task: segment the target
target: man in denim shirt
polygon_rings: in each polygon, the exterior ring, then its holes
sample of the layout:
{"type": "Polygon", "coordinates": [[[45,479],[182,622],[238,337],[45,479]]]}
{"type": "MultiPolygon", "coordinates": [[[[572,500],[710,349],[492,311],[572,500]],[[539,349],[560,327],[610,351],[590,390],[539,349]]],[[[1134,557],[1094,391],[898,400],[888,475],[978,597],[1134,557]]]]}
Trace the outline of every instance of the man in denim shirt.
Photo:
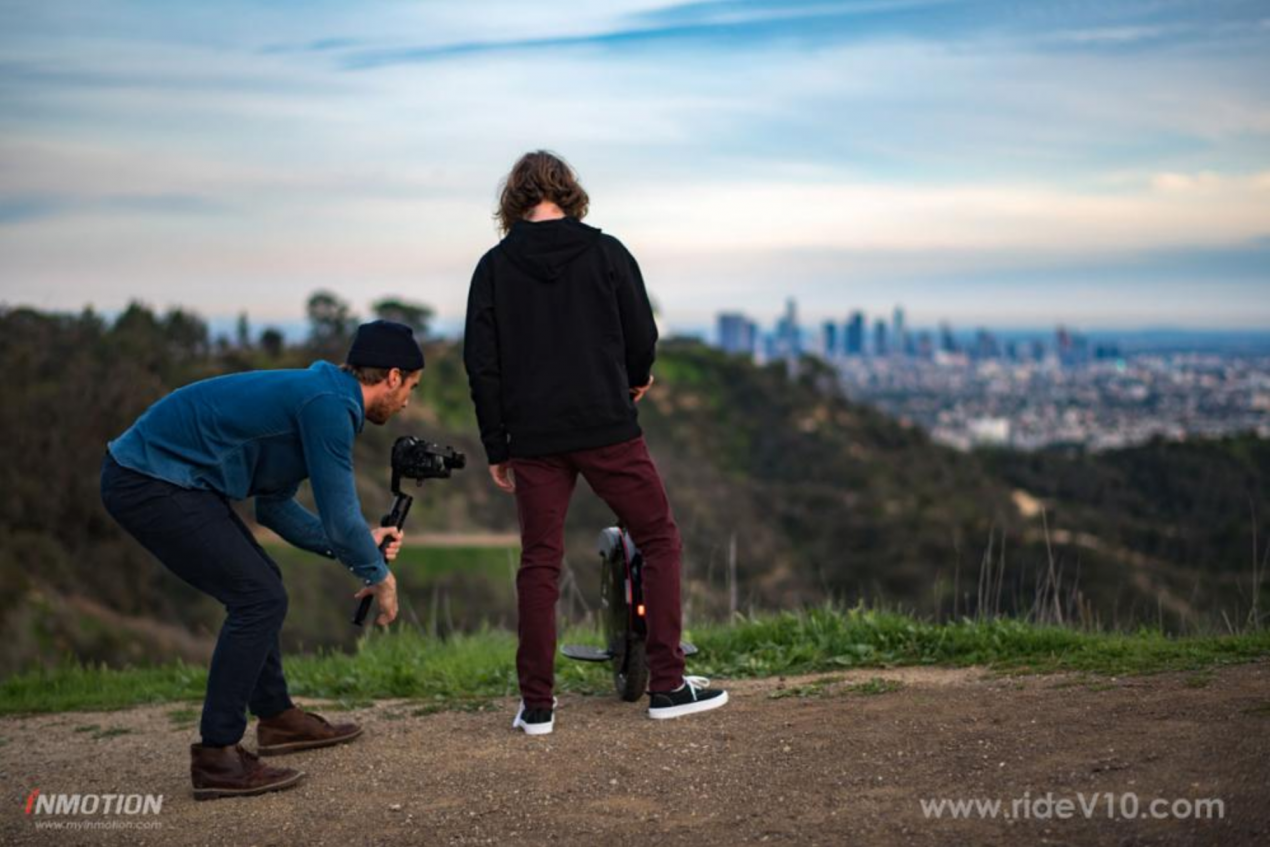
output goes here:
{"type": "Polygon", "coordinates": [[[220,601],[228,611],[211,662],[200,730],[203,742],[191,746],[191,773],[196,799],[261,793],[291,787],[303,777],[302,771],[266,766],[239,744],[246,728],[246,709],[258,716],[257,753],[284,753],[346,742],[362,734],[355,724],[335,725],[293,706],[282,671],[279,636],[288,605],[279,569],[230,507],[230,501],[255,497],[257,521],[295,546],[340,561],[366,584],[357,596],[374,595],[380,611],[376,623],[387,626],[397,615],[396,583],[386,564],[400,550],[401,534],[396,528],[371,528],[365,523],[356,493],[352,462],[353,442],[366,420],[381,425],[406,406],[424,368],[424,357],[408,326],[380,320],[360,327],[342,368],[321,360],[305,370],[260,371],[218,377],[190,384],[159,400],[109,446],[102,468],[102,502],[117,522],[181,579],[220,601]],[[294,500],[300,482],[309,478],[319,514],[315,515],[294,500]]]}

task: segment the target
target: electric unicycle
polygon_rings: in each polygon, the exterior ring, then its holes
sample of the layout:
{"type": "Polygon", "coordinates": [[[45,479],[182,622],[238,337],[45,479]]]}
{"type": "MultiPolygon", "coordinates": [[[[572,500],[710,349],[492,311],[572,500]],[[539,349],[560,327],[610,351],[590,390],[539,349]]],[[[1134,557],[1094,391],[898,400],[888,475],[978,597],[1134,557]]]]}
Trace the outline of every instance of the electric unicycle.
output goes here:
{"type": "MultiPolygon", "coordinates": [[[[628,532],[622,526],[605,528],[598,538],[598,550],[601,561],[601,611],[606,647],[583,645],[563,645],[562,654],[575,660],[595,662],[612,662],[615,690],[624,701],[635,702],[646,693],[649,677],[645,646],[647,634],[646,611],[643,595],[643,558],[628,532]]],[[[698,652],[694,645],[680,642],[686,656],[698,652]]]]}

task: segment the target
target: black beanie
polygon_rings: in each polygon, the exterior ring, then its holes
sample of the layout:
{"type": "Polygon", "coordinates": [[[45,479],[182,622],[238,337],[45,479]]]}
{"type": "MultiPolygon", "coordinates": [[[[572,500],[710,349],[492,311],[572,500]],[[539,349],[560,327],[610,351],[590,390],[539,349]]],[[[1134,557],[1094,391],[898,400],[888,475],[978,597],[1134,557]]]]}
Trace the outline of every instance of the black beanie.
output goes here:
{"type": "Polygon", "coordinates": [[[383,320],[378,320],[359,326],[346,358],[348,364],[362,367],[397,368],[407,372],[424,369],[424,357],[419,345],[415,342],[412,329],[404,324],[383,320]]]}

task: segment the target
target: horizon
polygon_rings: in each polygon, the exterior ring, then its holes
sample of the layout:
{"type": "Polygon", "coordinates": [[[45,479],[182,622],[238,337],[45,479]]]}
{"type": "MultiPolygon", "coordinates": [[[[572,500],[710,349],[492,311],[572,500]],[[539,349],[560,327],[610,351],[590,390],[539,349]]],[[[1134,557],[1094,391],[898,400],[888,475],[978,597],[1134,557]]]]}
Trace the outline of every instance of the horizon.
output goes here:
{"type": "MultiPolygon", "coordinates": [[[[969,323],[951,325],[952,334],[959,339],[973,338],[979,331],[987,331],[1002,340],[1050,340],[1059,329],[1097,341],[1163,341],[1172,336],[1174,341],[1198,343],[1207,340],[1255,342],[1270,349],[1270,328],[1211,328],[1181,325],[1160,325],[1140,327],[1089,327],[1067,324],[1035,325],[1017,325],[969,323]]],[[[307,340],[310,324],[306,318],[298,317],[281,320],[259,320],[245,310],[253,340],[265,329],[281,330],[288,344],[299,344],[307,340]]],[[[235,336],[239,315],[207,314],[188,306],[173,304],[157,310],[152,304],[139,303],[159,314],[169,308],[182,309],[205,321],[210,339],[235,336]]],[[[717,322],[699,323],[660,320],[664,340],[672,338],[695,338],[709,344],[717,343],[717,322]]],[[[428,335],[430,339],[452,341],[462,337],[463,318],[435,316],[428,335]]],[[[46,310],[62,314],[76,314],[89,309],[111,323],[122,313],[123,309],[97,309],[90,303],[76,309],[46,310]]],[[[827,318],[800,318],[799,327],[805,339],[816,339],[827,318]]],[[[906,330],[910,333],[940,333],[941,322],[913,322],[906,308],[906,330]]],[[[755,319],[763,336],[775,331],[779,314],[767,320],[755,319]]],[[[871,333],[874,321],[884,315],[865,312],[866,331],[871,333]]],[[[28,304],[13,304],[0,301],[0,309],[39,308],[28,304]]],[[[840,330],[847,319],[848,310],[834,320],[840,330]]],[[[362,321],[373,319],[373,314],[356,315],[362,321]]],[[[886,313],[888,331],[892,328],[891,313],[886,313]]]]}

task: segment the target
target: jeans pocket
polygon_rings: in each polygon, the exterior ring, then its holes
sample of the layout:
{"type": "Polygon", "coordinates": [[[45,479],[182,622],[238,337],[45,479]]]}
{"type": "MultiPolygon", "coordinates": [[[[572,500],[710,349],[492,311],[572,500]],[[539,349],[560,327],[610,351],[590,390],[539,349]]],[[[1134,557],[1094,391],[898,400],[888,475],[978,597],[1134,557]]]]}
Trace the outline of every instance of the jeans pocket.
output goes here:
{"type": "Polygon", "coordinates": [[[222,495],[208,490],[179,488],[168,495],[168,499],[182,517],[180,522],[185,530],[196,528],[214,520],[224,518],[230,507],[222,495]]]}
{"type": "Polygon", "coordinates": [[[143,535],[166,535],[187,532],[203,525],[216,516],[218,505],[227,508],[213,492],[182,488],[156,479],[135,478],[141,475],[130,475],[121,479],[108,480],[103,486],[103,503],[110,514],[129,533],[139,538],[143,535]]]}

